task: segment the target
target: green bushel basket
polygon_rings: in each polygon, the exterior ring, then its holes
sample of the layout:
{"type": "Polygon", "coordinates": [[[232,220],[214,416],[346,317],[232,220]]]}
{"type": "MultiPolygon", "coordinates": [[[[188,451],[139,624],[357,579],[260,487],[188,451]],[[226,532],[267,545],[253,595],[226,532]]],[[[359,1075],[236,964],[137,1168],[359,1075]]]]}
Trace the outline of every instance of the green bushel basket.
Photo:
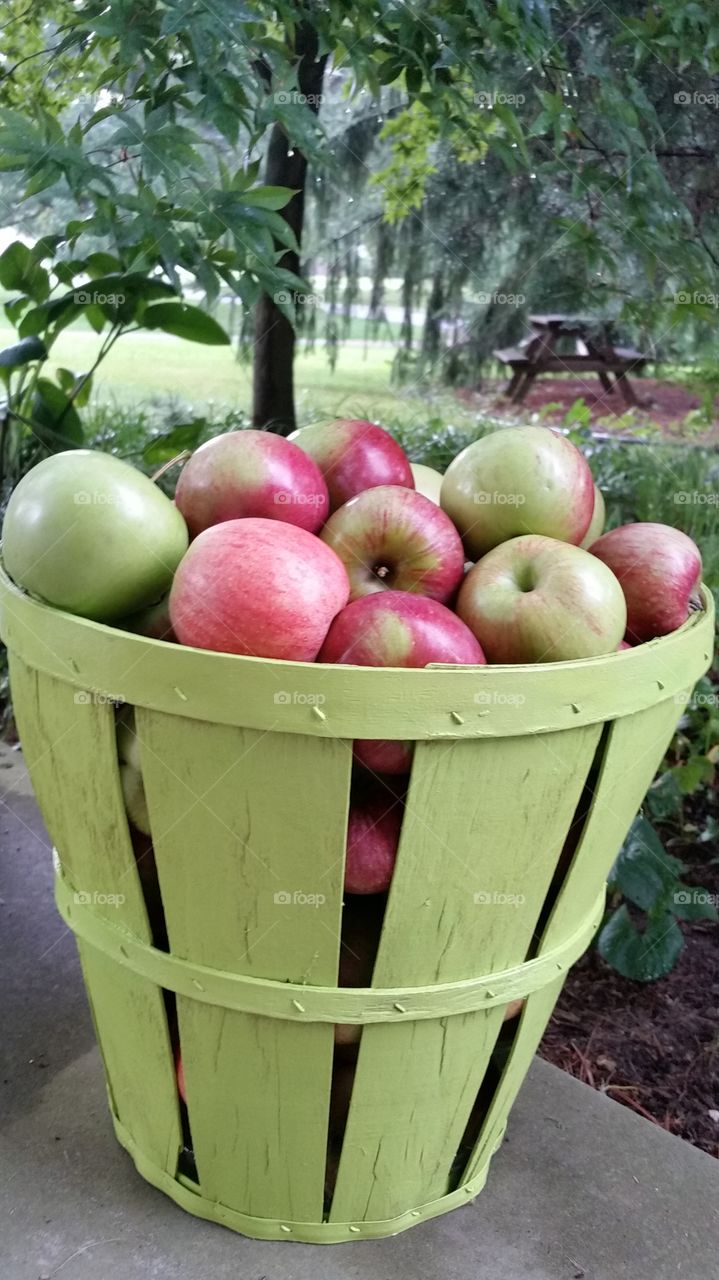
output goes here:
{"type": "Polygon", "coordinates": [[[115,1132],[143,1176],[189,1211],[253,1237],[330,1243],[390,1235],[467,1202],[481,1190],[512,1106],[571,964],[586,948],[602,917],[606,875],[664,753],[694,683],[709,665],[713,646],[712,601],[672,636],[604,658],[548,665],[410,670],[333,667],[252,659],[167,645],[48,609],[0,577],[0,619],[9,654],[14,705],[30,775],[57,852],[57,903],[76,938],[104,1064],[115,1132]],[[370,989],[337,987],[346,828],[353,738],[415,739],[416,746],[398,856],[370,989]],[[155,947],[123,802],[116,745],[115,701],[134,705],[169,951],[155,947]],[[332,1195],[325,1191],[335,1024],[357,1024],[362,1036],[332,1195]],[[179,1102],[170,1030],[177,1016],[188,1111],[179,1102]],[[503,1024],[507,1004],[526,996],[521,1016],[503,1024]],[[191,1142],[194,1166],[181,1152],[191,1142]]]}

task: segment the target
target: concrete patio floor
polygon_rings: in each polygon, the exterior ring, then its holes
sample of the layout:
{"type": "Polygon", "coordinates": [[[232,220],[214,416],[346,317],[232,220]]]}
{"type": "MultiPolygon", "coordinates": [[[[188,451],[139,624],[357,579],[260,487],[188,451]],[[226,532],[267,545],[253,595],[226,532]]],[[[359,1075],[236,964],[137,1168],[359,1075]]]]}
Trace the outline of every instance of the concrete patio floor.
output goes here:
{"type": "Polygon", "coordinates": [[[112,1135],[102,1075],[72,938],[54,910],[48,841],[18,753],[0,747],[0,1035],[0,1277],[5,1280],[228,1280],[467,1280],[701,1280],[717,1274],[719,1250],[719,1163],[537,1059],[515,1107],[503,1148],[495,1157],[486,1189],[474,1203],[392,1239],[329,1248],[252,1241],[191,1217],[142,1181],[112,1135]]]}

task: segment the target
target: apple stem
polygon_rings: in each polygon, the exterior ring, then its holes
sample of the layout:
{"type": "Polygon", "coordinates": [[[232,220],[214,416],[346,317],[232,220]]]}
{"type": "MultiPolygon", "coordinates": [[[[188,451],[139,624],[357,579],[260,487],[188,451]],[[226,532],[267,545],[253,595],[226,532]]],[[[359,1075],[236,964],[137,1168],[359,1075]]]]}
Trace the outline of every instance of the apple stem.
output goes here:
{"type": "Polygon", "coordinates": [[[186,462],[191,456],[192,450],[186,450],[164,463],[151,477],[151,480],[156,483],[163,475],[176,465],[186,462]]]}

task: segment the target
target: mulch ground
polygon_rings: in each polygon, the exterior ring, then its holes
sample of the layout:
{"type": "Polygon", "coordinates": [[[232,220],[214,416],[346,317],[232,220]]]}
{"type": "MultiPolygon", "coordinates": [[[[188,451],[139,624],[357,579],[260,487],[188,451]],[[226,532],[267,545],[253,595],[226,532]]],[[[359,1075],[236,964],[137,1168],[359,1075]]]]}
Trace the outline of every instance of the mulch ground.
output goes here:
{"type": "MultiPolygon", "coordinates": [[[[666,978],[647,984],[626,980],[607,966],[593,949],[571,971],[539,1050],[542,1057],[665,1129],[719,1158],[719,950],[716,925],[708,922],[681,925],[686,941],[676,967],[666,978]]],[[[690,865],[685,880],[719,896],[719,851],[715,844],[688,844],[663,834],[669,851],[690,865]]]]}
{"type": "MultiPolygon", "coordinates": [[[[595,377],[569,379],[538,377],[524,400],[519,406],[511,405],[503,393],[507,379],[486,382],[481,391],[465,389],[458,392],[461,399],[474,407],[480,407],[496,415],[523,418],[555,404],[557,408],[545,414],[547,423],[562,422],[568,410],[575,401],[581,398],[592,412],[592,426],[599,426],[611,431],[616,428],[616,419],[626,415],[627,407],[617,391],[605,392],[595,377]]],[[[635,393],[642,402],[641,408],[633,412],[633,425],[622,422],[620,435],[629,437],[651,425],[668,439],[684,439],[688,434],[682,424],[690,411],[699,408],[699,398],[680,385],[656,379],[635,377],[632,382],[635,393]]],[[[719,443],[719,411],[714,424],[704,429],[691,428],[691,439],[698,443],[719,443]]]]}

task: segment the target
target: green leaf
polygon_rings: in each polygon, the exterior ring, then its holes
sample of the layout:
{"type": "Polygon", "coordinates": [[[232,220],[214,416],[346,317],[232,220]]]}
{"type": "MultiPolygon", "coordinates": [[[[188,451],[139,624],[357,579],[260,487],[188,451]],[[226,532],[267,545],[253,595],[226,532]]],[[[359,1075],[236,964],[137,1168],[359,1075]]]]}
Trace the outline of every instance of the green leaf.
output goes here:
{"type": "Polygon", "coordinates": [[[92,377],[84,374],[77,374],[66,368],[59,367],[56,371],[56,377],[61,388],[68,398],[72,398],[73,403],[76,408],[82,408],[88,403],[92,389],[92,377]]]}
{"type": "Polygon", "coordinates": [[[168,302],[153,305],[147,308],[139,321],[142,327],[152,330],[159,330],[188,340],[210,345],[229,345],[230,338],[220,324],[200,308],[179,302],[168,302]]]}
{"type": "Polygon", "coordinates": [[[26,338],[14,345],[0,351],[0,368],[11,369],[23,366],[35,360],[44,360],[48,357],[44,343],[35,336],[26,338]]]}
{"type": "Polygon", "coordinates": [[[650,823],[641,816],[635,819],[625,842],[609,875],[610,884],[633,903],[644,910],[650,910],[659,904],[664,903],[674,890],[682,887],[678,879],[685,866],[667,854],[659,837],[650,823]]]}
{"type": "Polygon", "coordinates": [[[179,424],[170,431],[153,439],[146,447],[143,453],[143,460],[148,466],[160,465],[170,460],[186,450],[194,450],[197,446],[203,432],[207,426],[206,419],[200,418],[183,424],[179,424]]]}
{"type": "Polygon", "coordinates": [[[30,297],[33,301],[41,303],[48,297],[50,289],[48,273],[36,260],[32,252],[21,241],[15,241],[8,246],[0,257],[0,283],[5,289],[20,292],[30,297]]]}
{"type": "Polygon", "coordinates": [[[645,798],[644,804],[653,818],[659,821],[676,816],[681,812],[682,802],[682,793],[675,776],[671,771],[667,769],[652,785],[645,798]]]}
{"type": "Polygon", "coordinates": [[[243,191],[239,203],[275,211],[284,208],[296,192],[292,189],[278,186],[260,186],[243,191]]]}
{"type": "Polygon", "coordinates": [[[82,446],[84,442],[84,434],[81,419],[66,395],[60,387],[46,379],[39,379],[37,385],[31,415],[34,433],[39,440],[53,452],[82,446]]]}
{"type": "Polygon", "coordinates": [[[673,968],[682,949],[684,941],[682,933],[671,912],[665,911],[648,918],[645,930],[639,931],[630,917],[626,905],[622,905],[613,914],[600,932],[597,945],[601,957],[624,977],[643,982],[653,981],[668,974],[673,968]]]}
{"type": "Polygon", "coordinates": [[[696,755],[691,757],[682,765],[676,766],[672,771],[677,781],[679,788],[684,795],[690,795],[697,791],[703,784],[712,782],[714,772],[714,767],[710,759],[702,755],[696,755]]]}

